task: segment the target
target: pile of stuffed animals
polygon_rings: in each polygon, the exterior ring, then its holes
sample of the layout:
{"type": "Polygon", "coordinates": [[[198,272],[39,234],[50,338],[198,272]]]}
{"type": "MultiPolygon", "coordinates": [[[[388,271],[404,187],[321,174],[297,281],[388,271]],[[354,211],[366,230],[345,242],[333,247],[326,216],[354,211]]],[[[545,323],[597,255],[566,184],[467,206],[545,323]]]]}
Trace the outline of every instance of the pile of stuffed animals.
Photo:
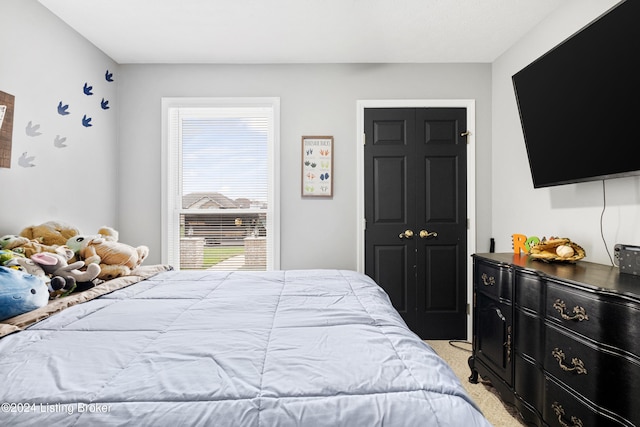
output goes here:
{"type": "Polygon", "coordinates": [[[28,227],[22,230],[19,235],[7,235],[0,237],[0,321],[45,306],[49,300],[66,296],[73,292],[83,291],[117,277],[130,275],[132,270],[140,265],[150,252],[147,246],[133,247],[118,241],[118,232],[110,227],[101,227],[96,235],[84,235],[75,227],[56,221],[50,221],[45,223],[28,227]]]}

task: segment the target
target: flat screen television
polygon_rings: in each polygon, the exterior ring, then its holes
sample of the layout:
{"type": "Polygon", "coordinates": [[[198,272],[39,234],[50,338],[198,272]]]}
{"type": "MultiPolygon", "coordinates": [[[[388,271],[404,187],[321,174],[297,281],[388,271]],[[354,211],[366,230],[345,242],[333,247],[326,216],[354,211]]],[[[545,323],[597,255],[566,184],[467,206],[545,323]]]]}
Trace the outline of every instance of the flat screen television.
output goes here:
{"type": "Polygon", "coordinates": [[[517,73],[512,77],[534,188],[635,175],[640,175],[640,103],[639,94],[640,68],[637,64],[640,50],[640,0],[628,0],[619,4],[517,73]]]}

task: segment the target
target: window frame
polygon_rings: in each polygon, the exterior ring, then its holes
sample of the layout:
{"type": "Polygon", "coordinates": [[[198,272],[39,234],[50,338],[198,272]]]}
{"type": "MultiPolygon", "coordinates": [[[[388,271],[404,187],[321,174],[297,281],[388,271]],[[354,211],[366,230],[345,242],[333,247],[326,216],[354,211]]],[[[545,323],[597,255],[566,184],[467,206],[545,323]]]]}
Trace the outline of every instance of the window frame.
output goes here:
{"type": "Polygon", "coordinates": [[[266,270],[280,270],[280,199],[279,195],[280,185],[279,175],[280,167],[279,163],[280,155],[280,98],[274,97],[162,97],[162,125],[161,182],[161,258],[163,263],[172,265],[177,268],[180,264],[180,214],[182,210],[182,202],[180,168],[181,154],[179,145],[172,139],[171,128],[171,110],[178,108],[268,108],[272,110],[273,130],[268,145],[268,200],[269,206],[267,210],[267,257],[266,270]]]}

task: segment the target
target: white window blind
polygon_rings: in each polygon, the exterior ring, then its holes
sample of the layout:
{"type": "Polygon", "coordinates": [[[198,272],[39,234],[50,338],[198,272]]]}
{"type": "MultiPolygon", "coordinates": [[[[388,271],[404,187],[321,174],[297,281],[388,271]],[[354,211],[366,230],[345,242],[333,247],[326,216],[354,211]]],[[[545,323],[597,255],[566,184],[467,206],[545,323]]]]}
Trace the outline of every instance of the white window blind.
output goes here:
{"type": "Polygon", "coordinates": [[[264,270],[278,268],[277,246],[276,178],[278,101],[262,99],[216,99],[189,101],[164,100],[168,124],[167,153],[167,255],[169,263],[181,269],[264,270]]]}

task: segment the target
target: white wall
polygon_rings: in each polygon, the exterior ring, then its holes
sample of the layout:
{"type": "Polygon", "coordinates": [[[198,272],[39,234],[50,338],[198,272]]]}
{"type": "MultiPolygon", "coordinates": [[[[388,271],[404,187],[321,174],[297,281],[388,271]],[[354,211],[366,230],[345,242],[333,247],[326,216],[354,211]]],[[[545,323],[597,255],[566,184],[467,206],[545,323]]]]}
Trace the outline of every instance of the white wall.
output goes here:
{"type": "MultiPolygon", "coordinates": [[[[490,162],[491,129],[490,124],[491,99],[490,64],[413,64],[401,65],[379,64],[362,65],[330,64],[326,65],[121,65],[118,90],[121,103],[119,125],[121,178],[119,189],[120,199],[119,222],[121,235],[133,241],[143,241],[152,248],[149,262],[160,262],[160,206],[161,97],[196,96],[275,96],[281,99],[280,193],[281,203],[281,268],[357,268],[356,211],[356,104],[359,99],[476,99],[476,136],[478,163],[484,165],[490,162]],[[334,195],[332,199],[301,198],[300,193],[301,135],[333,135],[335,140],[334,195]]],[[[487,251],[490,225],[490,170],[483,166],[477,176],[478,195],[477,236],[487,251]]]]}
{"type": "MultiPolygon", "coordinates": [[[[531,178],[511,79],[512,75],[556,45],[617,4],[617,0],[572,0],[567,3],[494,62],[492,68],[493,133],[492,152],[492,234],[496,240],[496,252],[512,251],[511,235],[515,233],[541,237],[553,235],[570,238],[586,250],[588,261],[609,264],[610,259],[600,234],[600,219],[603,208],[603,181],[574,184],[534,190],[531,178]]],[[[610,252],[616,242],[640,245],[640,177],[605,180],[606,210],[603,217],[603,233],[610,252]]],[[[549,161],[553,163],[553,153],[549,152],[549,161]]],[[[576,162],[581,154],[576,152],[576,162]]]]}
{"type": "MultiPolygon", "coordinates": [[[[100,225],[112,225],[121,231],[121,240],[131,244],[148,244],[152,250],[149,262],[160,262],[160,99],[164,96],[280,96],[282,104],[281,140],[282,268],[327,267],[356,268],[355,196],[356,101],[370,99],[475,99],[477,110],[476,149],[477,251],[487,251],[489,237],[495,237],[498,251],[511,251],[511,234],[568,236],[586,248],[588,261],[610,262],[600,237],[600,217],[603,205],[602,182],[596,182],[533,190],[510,76],[615,4],[617,0],[571,0],[492,64],[328,65],[200,65],[135,65],[119,66],[34,0],[1,0],[0,24],[6,37],[0,48],[0,90],[16,95],[13,142],[12,168],[0,170],[5,207],[0,214],[0,234],[17,234],[23,227],[53,219],[69,222],[92,234],[100,225]],[[332,200],[301,199],[299,178],[300,135],[317,133],[334,135],[336,140],[335,195],[332,200]],[[29,121],[40,125],[41,137],[28,137],[24,129],[29,121]],[[34,167],[26,168],[17,165],[22,152],[35,157],[34,167]],[[59,101],[69,104],[70,115],[62,117],[55,111],[59,101]],[[79,122],[85,113],[93,117],[93,128],[83,128],[79,122]],[[81,94],[85,81],[94,86],[93,98],[81,94]],[[65,148],[55,148],[52,141],[58,135],[67,139],[65,148]],[[111,108],[102,112],[97,103],[104,95],[111,108]],[[115,83],[107,83],[103,76],[107,69],[114,72],[115,83]]],[[[606,180],[607,208],[604,215],[604,234],[610,249],[616,242],[640,245],[640,178],[606,180]]]]}
{"type": "Polygon", "coordinates": [[[118,107],[116,83],[108,83],[104,76],[107,69],[113,72],[117,83],[118,69],[114,62],[34,0],[1,0],[0,5],[0,25],[3,40],[0,44],[0,91],[15,95],[15,108],[11,168],[0,168],[3,207],[0,213],[0,234],[18,234],[24,227],[52,220],[64,221],[79,227],[83,233],[95,233],[102,224],[117,227],[117,194],[116,190],[117,158],[116,111],[118,107]],[[40,126],[41,136],[27,136],[25,129],[29,121],[40,126]],[[18,160],[23,153],[33,157],[33,167],[20,167],[18,160]],[[69,115],[63,116],[56,111],[59,101],[69,105],[69,115]],[[85,81],[93,86],[93,96],[87,96],[82,92],[85,81]],[[92,127],[81,126],[84,113],[92,118],[92,127]],[[58,135],[65,140],[66,147],[54,147],[54,140],[58,135]],[[103,97],[109,101],[110,110],[103,110],[99,104],[103,97]]]}
{"type": "MultiPolygon", "coordinates": [[[[120,230],[120,240],[133,245],[146,244],[152,248],[148,263],[160,262],[160,158],[161,146],[160,99],[164,96],[277,96],[281,98],[281,268],[327,267],[356,268],[356,101],[370,99],[476,99],[476,139],[479,164],[489,164],[491,135],[491,95],[490,68],[489,64],[335,65],[251,65],[241,66],[175,65],[118,65],[34,0],[1,0],[0,5],[0,23],[4,34],[11,34],[0,46],[0,90],[16,95],[16,112],[14,120],[12,168],[0,170],[6,203],[11,205],[0,214],[0,234],[16,234],[26,226],[52,220],[65,221],[77,226],[85,233],[94,233],[101,225],[110,225],[120,230]],[[309,134],[329,134],[335,137],[335,196],[329,200],[300,198],[300,136],[309,134]],[[41,136],[28,138],[24,129],[29,121],[40,125],[41,136]],[[34,167],[24,168],[18,165],[18,157],[24,152],[34,157],[34,167]],[[60,116],[56,110],[59,101],[69,105],[70,116],[60,116]],[[80,124],[83,113],[93,117],[92,127],[86,128],[80,124]],[[67,138],[65,148],[53,147],[55,135],[67,138]],[[92,98],[82,94],[85,81],[94,87],[92,98]],[[110,109],[105,111],[98,106],[102,96],[109,100],[110,109]],[[109,83],[103,78],[107,69],[114,73],[115,82],[109,83]]],[[[490,170],[478,170],[478,239],[488,245],[490,222],[490,170]]]]}

